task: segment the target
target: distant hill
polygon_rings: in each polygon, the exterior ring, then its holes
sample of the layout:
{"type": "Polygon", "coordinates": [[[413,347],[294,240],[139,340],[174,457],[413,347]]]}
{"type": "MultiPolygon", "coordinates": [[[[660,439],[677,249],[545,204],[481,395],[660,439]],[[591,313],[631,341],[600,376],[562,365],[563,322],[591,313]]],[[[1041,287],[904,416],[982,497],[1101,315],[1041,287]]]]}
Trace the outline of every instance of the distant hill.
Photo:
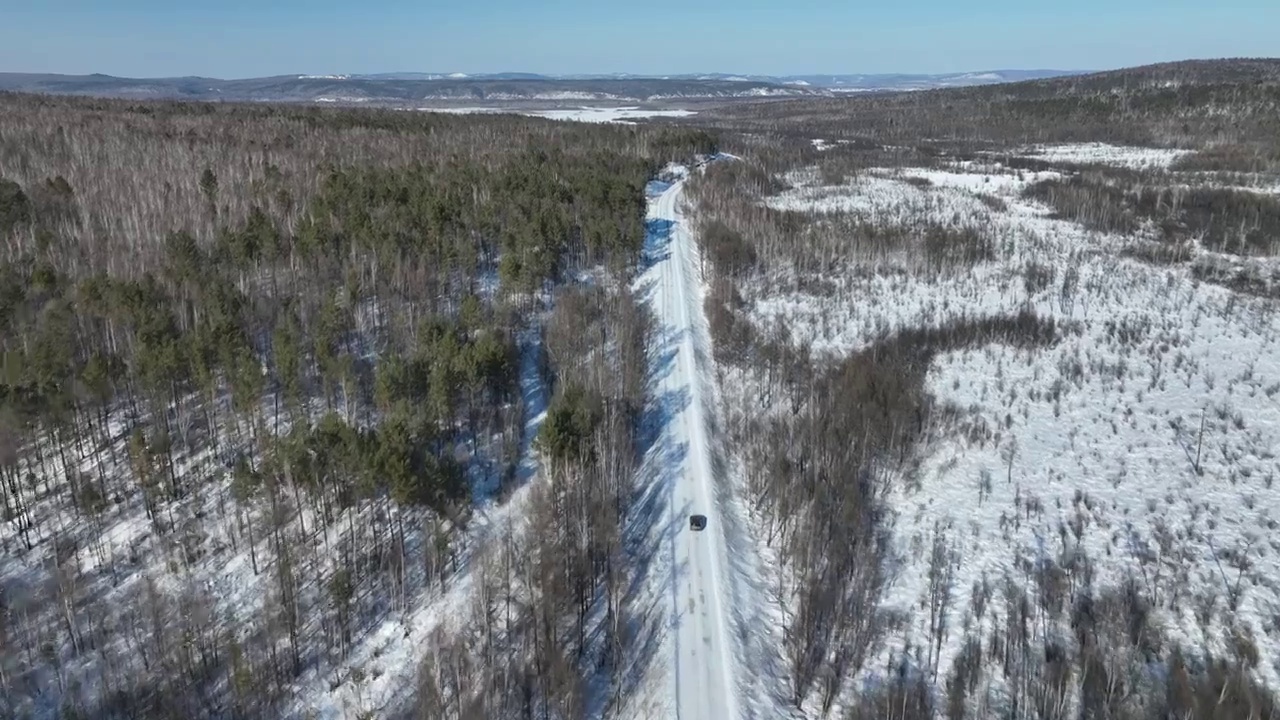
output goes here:
{"type": "Polygon", "coordinates": [[[766,81],[784,84],[826,89],[835,92],[902,91],[934,89],[949,87],[965,87],[1077,75],[1085,71],[1049,70],[990,70],[983,71],[943,74],[846,74],[824,75],[816,74],[776,76],[739,76],[718,74],[697,76],[709,79],[766,81]]]}
{"type": "Polygon", "coordinates": [[[830,90],[835,92],[882,91],[896,91],[973,86],[1085,74],[1084,71],[1040,69],[1027,70],[995,70],[942,74],[818,74],[772,75],[722,73],[691,73],[659,76],[624,73],[551,75],[513,72],[486,74],[440,73],[394,73],[350,76],[358,78],[435,80],[465,78],[475,80],[652,80],[675,81],[714,81],[767,84],[830,90]]]}
{"type": "Polygon", "coordinates": [[[1257,88],[1280,86],[1280,58],[1230,58],[1209,60],[1192,60],[1154,64],[1055,78],[1036,78],[995,88],[974,90],[979,95],[997,94],[1003,97],[1026,100],[1034,99],[1093,96],[1100,94],[1132,94],[1156,91],[1167,92],[1186,87],[1257,88]]]}
{"type": "Polygon", "coordinates": [[[8,91],[132,98],[155,98],[200,100],[359,103],[398,105],[444,101],[492,102],[513,101],[592,101],[647,102],[676,99],[793,98],[829,96],[840,93],[897,91],[980,85],[1073,74],[1067,71],[1041,70],[1004,70],[996,71],[934,75],[885,74],[873,75],[803,75],[781,76],[736,75],[723,73],[647,76],[624,74],[555,76],[516,72],[484,74],[407,72],[372,74],[293,75],[229,80],[199,77],[155,78],[127,78],[98,74],[74,75],[0,73],[0,91],[8,91]]]}
{"type": "Polygon", "coordinates": [[[230,80],[207,78],[168,78],[138,79],[96,75],[80,76],[13,74],[0,74],[0,90],[129,98],[153,98],[240,101],[363,103],[387,105],[401,105],[437,101],[603,101],[640,102],[684,98],[793,97],[816,94],[808,88],[764,82],[734,82],[719,80],[639,78],[633,79],[561,79],[523,76],[499,77],[399,74],[379,76],[333,75],[298,75],[230,80]]]}
{"type": "Polygon", "coordinates": [[[943,74],[811,74],[773,75],[726,73],[692,73],[665,75],[651,75],[626,73],[553,75],[512,72],[485,74],[443,73],[389,73],[369,75],[355,75],[350,77],[377,79],[411,79],[434,80],[451,78],[494,79],[592,80],[655,79],[685,81],[689,80],[769,83],[774,84],[804,84],[821,88],[840,88],[844,87],[866,89],[963,86],[1006,82],[1084,74],[1088,71],[1068,70],[1032,69],[1028,70],[993,70],[943,74]]]}
{"type": "Polygon", "coordinates": [[[880,142],[918,143],[922,140],[960,142],[978,146],[1025,143],[1102,141],[1151,146],[1201,148],[1210,137],[1216,146],[1203,157],[1202,169],[1251,169],[1280,167],[1274,141],[1280,134],[1280,59],[1243,58],[1173,62],[1079,75],[926,92],[802,98],[774,103],[738,103],[699,114],[697,122],[727,130],[746,132],[777,131],[808,139],[874,139],[880,142]]]}

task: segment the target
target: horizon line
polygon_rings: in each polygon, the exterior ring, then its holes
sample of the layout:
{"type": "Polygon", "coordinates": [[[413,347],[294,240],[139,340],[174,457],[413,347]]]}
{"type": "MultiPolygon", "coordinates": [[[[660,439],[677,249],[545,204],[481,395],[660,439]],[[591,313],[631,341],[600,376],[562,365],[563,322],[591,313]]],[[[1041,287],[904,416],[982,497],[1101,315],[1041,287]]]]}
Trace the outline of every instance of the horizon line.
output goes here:
{"type": "Polygon", "coordinates": [[[544,72],[517,70],[489,71],[454,71],[444,72],[409,70],[395,70],[364,72],[292,72],[226,77],[194,74],[178,75],[118,75],[100,72],[71,72],[0,70],[0,75],[39,75],[73,77],[87,77],[98,76],[118,79],[153,80],[196,79],[227,81],[260,79],[280,77],[309,78],[375,78],[381,75],[434,75],[438,80],[480,78],[488,76],[521,74],[556,79],[627,77],[641,79],[691,78],[691,76],[730,76],[753,78],[850,77],[915,76],[928,77],[1009,72],[1033,72],[1080,74],[1094,73],[1123,68],[1085,69],[1003,67],[997,68],[933,72],[890,71],[882,72],[805,72],[771,73],[711,71],[684,71],[665,73],[656,73],[621,71],[602,71],[544,72]]]}

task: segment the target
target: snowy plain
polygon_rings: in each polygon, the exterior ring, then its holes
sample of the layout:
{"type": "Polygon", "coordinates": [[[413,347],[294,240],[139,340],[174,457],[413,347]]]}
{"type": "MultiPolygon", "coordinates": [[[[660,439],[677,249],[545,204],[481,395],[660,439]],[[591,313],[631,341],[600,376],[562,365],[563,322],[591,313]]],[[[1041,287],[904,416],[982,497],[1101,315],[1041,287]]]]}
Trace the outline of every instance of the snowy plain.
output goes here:
{"type": "MultiPolygon", "coordinates": [[[[1152,266],[1120,255],[1136,238],[1090,232],[1020,195],[1027,185],[1062,173],[1010,170],[995,163],[957,162],[942,168],[886,168],[864,172],[840,185],[823,185],[816,170],[790,173],[791,188],[764,201],[771,207],[908,227],[919,220],[976,230],[994,239],[996,258],[960,272],[925,275],[891,258],[822,276],[814,291],[788,271],[743,287],[752,322],[763,331],[784,324],[794,342],[808,344],[816,356],[833,360],[865,347],[882,332],[941,325],[951,319],[1008,315],[1029,308],[1069,329],[1048,349],[1020,350],[998,344],[938,355],[930,368],[926,385],[939,404],[955,410],[956,426],[922,448],[919,469],[896,484],[890,496],[895,571],[882,608],[905,623],[863,672],[859,684],[876,683],[902,660],[922,665],[929,632],[928,577],[931,550],[939,536],[951,550],[955,573],[940,671],[943,677],[969,636],[989,637],[994,617],[974,615],[975,590],[1005,587],[1006,578],[1034,594],[1033,570],[1049,560],[1064,567],[1087,558],[1099,591],[1134,580],[1155,600],[1158,622],[1169,641],[1226,655],[1241,636],[1258,645],[1258,677],[1280,688],[1280,489],[1272,485],[1280,472],[1280,319],[1274,302],[1197,281],[1184,266],[1152,266]]],[[[1099,163],[1128,168],[1168,168],[1181,151],[1096,145],[1029,148],[1028,156],[1065,163],[1099,163]]],[[[743,406],[759,391],[740,376],[721,387],[743,406]]],[[[1038,640],[1071,635],[1069,627],[1035,627],[1038,640]]]]}
{"type": "Polygon", "coordinates": [[[576,108],[554,109],[532,109],[492,107],[433,107],[419,108],[420,111],[453,114],[479,114],[512,113],[555,120],[598,123],[633,124],[635,120],[662,117],[680,118],[695,115],[695,111],[680,109],[648,109],[635,106],[616,107],[585,106],[576,108]]]}
{"type": "Polygon", "coordinates": [[[1052,145],[1032,145],[1017,152],[1022,156],[1057,163],[1090,164],[1104,165],[1134,169],[1166,169],[1180,159],[1193,153],[1189,150],[1124,146],[1105,143],[1075,143],[1052,145]]]}

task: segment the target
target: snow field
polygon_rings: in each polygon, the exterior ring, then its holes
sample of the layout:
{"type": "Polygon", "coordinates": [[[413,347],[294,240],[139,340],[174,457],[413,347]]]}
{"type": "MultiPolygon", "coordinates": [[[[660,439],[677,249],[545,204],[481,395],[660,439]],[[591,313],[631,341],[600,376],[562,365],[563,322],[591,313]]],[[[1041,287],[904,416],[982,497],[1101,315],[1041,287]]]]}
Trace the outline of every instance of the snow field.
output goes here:
{"type": "Polygon", "coordinates": [[[624,107],[604,107],[584,106],[570,109],[528,110],[518,108],[484,107],[458,107],[420,108],[421,111],[454,114],[479,114],[512,113],[555,120],[598,123],[634,124],[635,120],[660,117],[682,118],[694,115],[695,111],[679,109],[645,109],[634,106],[624,107]]]}
{"type": "MultiPolygon", "coordinates": [[[[996,626],[993,612],[975,616],[973,590],[985,586],[996,601],[1007,577],[1035,597],[1034,567],[1088,562],[1096,592],[1134,579],[1156,603],[1156,615],[1168,640],[1223,655],[1239,636],[1251,638],[1259,650],[1258,676],[1274,688],[1280,685],[1280,541],[1272,539],[1280,514],[1280,460],[1280,319],[1272,303],[1194,280],[1185,267],[1153,267],[1118,255],[1132,239],[1089,232],[1020,197],[1026,185],[1057,173],[1016,172],[991,164],[960,163],[945,169],[875,169],[839,186],[820,186],[816,171],[791,173],[792,189],[765,201],[772,207],[911,227],[922,221],[977,229],[996,240],[997,259],[963,271],[924,276],[890,259],[820,278],[823,292],[801,292],[788,273],[742,287],[753,323],[764,330],[783,322],[794,340],[809,343],[816,355],[834,359],[867,346],[880,332],[943,324],[950,319],[1010,314],[1027,307],[1067,328],[1057,345],[1029,352],[996,344],[938,355],[928,373],[928,388],[940,404],[955,410],[956,424],[924,447],[918,472],[896,484],[890,497],[896,564],[883,609],[902,624],[860,680],[873,683],[896,658],[928,646],[930,559],[939,536],[954,567],[940,679],[969,637],[986,638],[996,626]]],[[[1090,145],[1038,148],[1039,156],[1063,162],[1102,162],[1129,167],[1166,167],[1179,152],[1090,145]]],[[[1069,614],[1036,631],[1040,637],[1070,637],[1069,614]]],[[[725,380],[745,398],[752,395],[745,378],[725,380]]]]}
{"type": "Polygon", "coordinates": [[[1193,153],[1188,150],[1123,146],[1102,143],[1077,143],[1075,144],[1037,145],[1022,149],[1021,155],[1050,162],[1106,165],[1136,169],[1168,169],[1176,160],[1193,153]]]}

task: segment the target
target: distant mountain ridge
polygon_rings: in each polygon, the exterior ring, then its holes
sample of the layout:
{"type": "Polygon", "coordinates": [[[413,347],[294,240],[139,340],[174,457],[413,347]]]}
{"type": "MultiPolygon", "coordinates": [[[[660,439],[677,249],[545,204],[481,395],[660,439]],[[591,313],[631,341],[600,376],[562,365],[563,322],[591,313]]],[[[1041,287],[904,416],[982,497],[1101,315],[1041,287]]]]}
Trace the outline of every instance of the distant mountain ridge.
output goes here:
{"type": "Polygon", "coordinates": [[[304,74],[228,80],[202,77],[128,78],[98,74],[78,75],[0,73],[0,91],[87,95],[111,97],[203,100],[362,103],[399,105],[439,101],[592,101],[647,102],[678,99],[710,99],[827,96],[840,93],[904,91],[993,84],[1083,74],[1078,71],[1040,70],[998,70],[978,72],[941,74],[871,74],[766,76],[723,73],[682,74],[662,76],[621,73],[560,75],[512,72],[478,74],[405,72],[370,74],[304,74]]]}
{"type": "Polygon", "coordinates": [[[736,82],[708,79],[618,78],[556,78],[511,74],[476,77],[453,74],[404,74],[376,76],[348,75],[295,75],[228,80],[195,77],[134,79],[99,75],[80,76],[0,74],[0,90],[140,99],[148,98],[253,102],[311,102],[402,106],[436,102],[463,101],[470,102],[551,101],[647,102],[678,99],[696,99],[811,96],[817,93],[808,88],[765,82],[736,82]]]}
{"type": "Polygon", "coordinates": [[[419,80],[469,79],[476,80],[651,80],[747,82],[797,86],[836,90],[902,90],[981,85],[1087,74],[1092,71],[1043,69],[1002,69],[951,73],[925,74],[892,73],[870,74],[817,74],[771,75],[728,73],[691,73],[666,75],[621,73],[593,74],[545,74],[513,72],[467,74],[463,73],[389,73],[342,76],[356,79],[419,80]]]}

